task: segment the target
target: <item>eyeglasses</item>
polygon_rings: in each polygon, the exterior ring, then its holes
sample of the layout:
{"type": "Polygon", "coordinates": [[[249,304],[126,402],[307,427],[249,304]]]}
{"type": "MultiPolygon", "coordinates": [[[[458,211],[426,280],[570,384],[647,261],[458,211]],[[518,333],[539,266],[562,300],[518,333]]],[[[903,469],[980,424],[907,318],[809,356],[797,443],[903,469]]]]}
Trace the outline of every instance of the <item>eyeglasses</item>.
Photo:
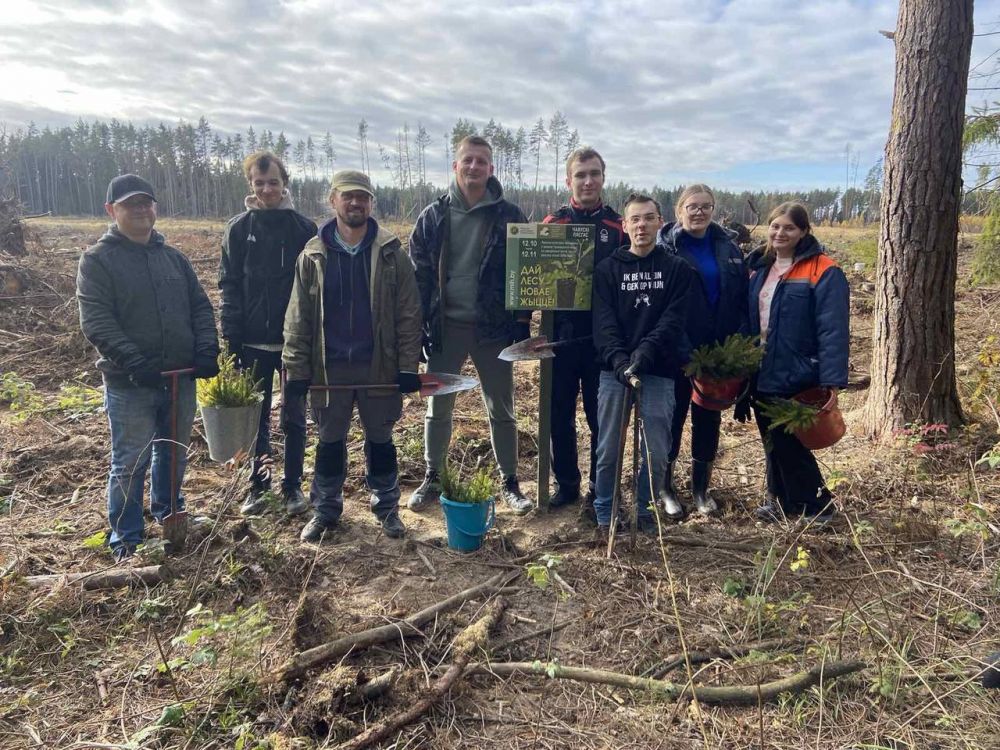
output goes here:
{"type": "Polygon", "coordinates": [[[641,215],[637,214],[627,217],[626,223],[631,226],[636,226],[642,222],[649,223],[655,223],[659,217],[659,215],[655,213],[648,213],[641,215]]]}
{"type": "Polygon", "coordinates": [[[692,204],[684,206],[685,212],[690,215],[694,215],[699,213],[706,214],[712,212],[714,208],[714,204],[692,204]]]}

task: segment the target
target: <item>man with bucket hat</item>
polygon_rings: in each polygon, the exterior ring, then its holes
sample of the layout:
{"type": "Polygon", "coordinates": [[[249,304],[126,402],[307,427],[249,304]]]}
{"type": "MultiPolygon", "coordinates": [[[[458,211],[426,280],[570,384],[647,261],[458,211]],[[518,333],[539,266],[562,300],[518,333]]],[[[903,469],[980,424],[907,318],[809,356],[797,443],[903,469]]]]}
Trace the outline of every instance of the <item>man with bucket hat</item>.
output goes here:
{"type": "Polygon", "coordinates": [[[318,542],[333,535],[343,511],[343,487],[347,470],[346,440],[356,403],[365,438],[366,482],[371,494],[371,507],[387,537],[400,538],[406,532],[398,514],[399,493],[397,456],[391,433],[402,412],[402,394],[420,390],[417,370],[422,340],[420,303],[413,269],[397,237],[380,226],[371,216],[375,194],[367,174],[352,169],[334,173],[329,196],[334,215],[307,244],[296,263],[293,290],[284,321],[283,363],[287,371],[286,395],[301,396],[309,392],[319,436],[310,496],[314,514],[301,533],[302,541],[318,542]],[[385,388],[371,388],[372,384],[395,384],[385,388]]]}
{"type": "Polygon", "coordinates": [[[96,367],[102,372],[112,445],[107,501],[111,532],[108,540],[117,561],[127,559],[144,540],[143,485],[147,468],[151,465],[151,511],[161,523],[172,510],[183,511],[184,499],[180,490],[186,464],[186,453],[195,411],[194,379],[217,375],[218,344],[212,306],[187,258],[155,231],[156,203],[152,186],[142,177],[126,173],[110,181],[105,208],[113,222],[106,233],[81,256],[76,281],[82,333],[100,354],[96,367]],[[175,390],[161,373],[189,369],[193,376],[180,378],[175,390]]]}

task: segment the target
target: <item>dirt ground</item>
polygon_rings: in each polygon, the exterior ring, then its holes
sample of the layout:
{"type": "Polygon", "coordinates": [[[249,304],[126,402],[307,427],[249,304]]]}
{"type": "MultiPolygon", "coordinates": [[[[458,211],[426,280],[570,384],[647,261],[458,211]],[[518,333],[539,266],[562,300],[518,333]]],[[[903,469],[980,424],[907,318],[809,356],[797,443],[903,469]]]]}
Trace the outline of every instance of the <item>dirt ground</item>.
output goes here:
{"type": "MultiPolygon", "coordinates": [[[[64,579],[38,583],[32,576],[113,569],[112,557],[94,536],[106,528],[104,494],[110,447],[93,352],[79,331],[73,279],[79,254],[104,229],[102,221],[48,218],[29,222],[29,256],[9,261],[0,302],[0,748],[331,748],[416,704],[456,658],[455,637],[500,596],[508,606],[486,649],[475,650],[473,663],[532,662],[540,674],[465,674],[429,712],[381,743],[392,748],[855,748],[996,750],[1000,692],[982,689],[976,676],[987,654],[1000,650],[1000,478],[977,459],[997,441],[996,424],[972,399],[980,347],[998,329],[1000,290],[959,286],[957,362],[972,425],[947,436],[919,427],[887,444],[873,445],[856,430],[864,392],[844,394],[849,434],[819,459],[843,513],[833,529],[818,533],[792,524],[761,527],[749,512],[763,497],[763,456],[756,428],[726,419],[713,485],[725,512],[719,519],[692,518],[632,547],[626,535],[608,560],[576,507],[518,518],[501,508],[481,550],[467,555],[448,549],[440,510],[401,514],[409,534],[400,542],[382,537],[364,492],[361,432],[352,430],[344,522],[333,540],[318,547],[298,543],[302,520],[284,518],[276,506],[260,518],[242,519],[238,512],[248,473],[212,463],[197,422],[185,486],[189,511],[205,518],[184,554],[165,558],[158,528],[147,520],[150,539],[134,566],[168,564],[174,578],[164,583],[91,591],[64,579]],[[295,680],[270,679],[295,654],[327,641],[400,619],[500,573],[507,573],[501,593],[492,590],[435,616],[416,633],[353,650],[295,680]],[[672,698],[668,690],[561,679],[564,666],[663,678],[678,686],[748,685],[749,706],[672,698]],[[758,685],[813,669],[822,677],[814,685],[759,702],[758,685]],[[358,686],[391,670],[399,678],[381,698],[358,698],[358,686]],[[834,680],[827,677],[837,663],[855,661],[864,667],[834,680]]],[[[162,220],[157,228],[190,257],[215,306],[220,223],[162,220]]],[[[521,477],[534,479],[537,457],[538,365],[516,365],[521,477]]],[[[465,462],[492,461],[484,408],[474,391],[459,397],[451,456],[465,462]]],[[[852,284],[852,370],[864,374],[869,363],[873,262],[848,274],[852,284]]],[[[411,397],[397,430],[404,498],[421,478],[424,402],[411,397]]],[[[821,228],[817,232],[846,269],[852,269],[874,230],[821,228]]],[[[587,434],[580,414],[581,455],[587,434]]]]}

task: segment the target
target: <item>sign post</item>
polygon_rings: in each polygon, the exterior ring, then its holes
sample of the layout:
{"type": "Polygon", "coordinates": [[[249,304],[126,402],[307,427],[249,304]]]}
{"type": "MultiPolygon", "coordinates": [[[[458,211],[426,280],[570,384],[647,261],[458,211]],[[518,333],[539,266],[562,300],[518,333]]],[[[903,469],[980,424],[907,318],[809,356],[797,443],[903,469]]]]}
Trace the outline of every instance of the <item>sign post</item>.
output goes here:
{"type": "MultiPolygon", "coordinates": [[[[509,310],[541,310],[541,334],[554,341],[555,310],[590,311],[596,232],[594,225],[541,224],[509,224],[507,228],[505,308],[509,310]]],[[[540,362],[537,503],[539,510],[548,511],[549,493],[551,417],[553,366],[551,358],[540,362]]]]}

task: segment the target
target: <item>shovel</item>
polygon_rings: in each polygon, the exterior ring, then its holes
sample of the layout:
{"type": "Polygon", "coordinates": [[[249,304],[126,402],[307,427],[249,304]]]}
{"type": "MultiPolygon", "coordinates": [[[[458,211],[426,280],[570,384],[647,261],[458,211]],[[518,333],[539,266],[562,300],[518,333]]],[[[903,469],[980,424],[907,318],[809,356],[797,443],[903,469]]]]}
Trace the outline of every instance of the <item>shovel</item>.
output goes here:
{"type": "Polygon", "coordinates": [[[549,342],[547,336],[540,335],[512,344],[501,351],[498,356],[499,360],[513,362],[554,358],[555,354],[553,350],[563,346],[580,343],[591,340],[590,336],[576,338],[554,342],[549,342]]]}
{"type": "Polygon", "coordinates": [[[194,372],[193,368],[181,369],[161,372],[161,377],[169,377],[171,381],[171,422],[170,445],[171,454],[170,467],[170,513],[162,519],[162,523],[164,539],[171,545],[172,550],[178,552],[182,551],[185,545],[187,533],[187,511],[177,509],[178,492],[177,481],[177,452],[178,448],[177,433],[177,403],[179,392],[179,377],[190,375],[194,372]]]}
{"type": "MultiPolygon", "coordinates": [[[[473,377],[454,374],[429,372],[417,375],[421,384],[419,395],[426,397],[442,395],[470,390],[480,386],[479,381],[473,377]]],[[[387,383],[385,384],[350,384],[318,385],[310,386],[310,390],[317,391],[374,390],[399,389],[398,383],[387,383]]]]}

